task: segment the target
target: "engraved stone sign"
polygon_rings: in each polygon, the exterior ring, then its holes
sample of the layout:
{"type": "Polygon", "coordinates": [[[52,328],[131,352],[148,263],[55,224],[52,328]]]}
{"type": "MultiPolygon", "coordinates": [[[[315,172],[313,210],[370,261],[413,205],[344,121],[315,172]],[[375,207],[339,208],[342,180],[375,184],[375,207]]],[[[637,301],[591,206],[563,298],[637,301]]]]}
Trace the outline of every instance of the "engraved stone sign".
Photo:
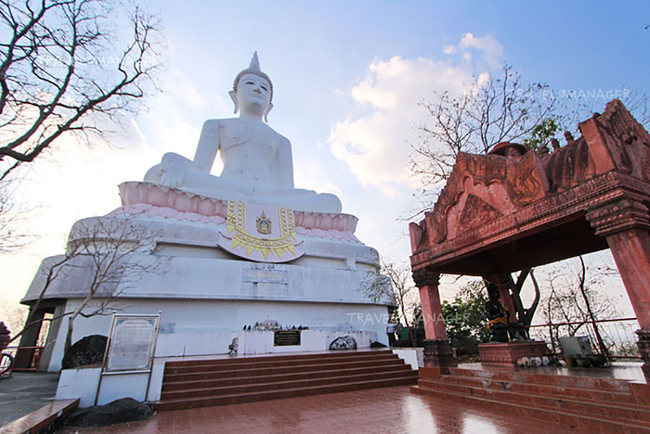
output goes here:
{"type": "Polygon", "coordinates": [[[301,334],[299,330],[283,330],[279,331],[274,331],[274,346],[297,346],[301,345],[301,334]]]}
{"type": "Polygon", "coordinates": [[[288,284],[287,271],[285,270],[278,270],[273,268],[256,266],[256,267],[244,270],[243,275],[243,282],[260,283],[288,284]]]}
{"type": "Polygon", "coordinates": [[[112,327],[109,347],[105,370],[107,372],[118,371],[149,370],[157,335],[158,322],[159,316],[116,316],[112,327]]]}

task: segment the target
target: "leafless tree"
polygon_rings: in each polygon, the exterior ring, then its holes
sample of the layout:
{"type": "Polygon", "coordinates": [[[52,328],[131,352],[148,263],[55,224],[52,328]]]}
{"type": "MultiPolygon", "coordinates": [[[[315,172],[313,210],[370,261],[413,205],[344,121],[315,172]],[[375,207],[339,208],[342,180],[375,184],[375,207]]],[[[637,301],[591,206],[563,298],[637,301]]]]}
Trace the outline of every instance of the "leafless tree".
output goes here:
{"type": "Polygon", "coordinates": [[[13,177],[3,179],[0,179],[0,254],[15,252],[35,240],[34,236],[28,233],[25,229],[25,222],[30,216],[32,209],[28,208],[15,198],[20,197],[17,193],[20,183],[18,179],[13,177]]]}
{"type": "Polygon", "coordinates": [[[5,161],[0,170],[0,179],[5,179],[9,173],[22,163],[31,162],[64,135],[87,139],[92,135],[103,136],[114,125],[119,124],[120,116],[127,112],[137,110],[143,97],[155,88],[155,73],[160,67],[161,39],[157,19],[135,6],[130,14],[132,35],[119,49],[121,41],[117,16],[127,6],[116,0],[0,0],[0,138],[0,161],[5,161]]]}
{"type": "Polygon", "coordinates": [[[55,320],[68,316],[68,324],[64,352],[71,346],[75,320],[80,316],[86,318],[109,313],[110,309],[122,292],[138,282],[145,273],[154,271],[149,266],[130,260],[132,255],[142,249],[148,238],[142,228],[127,218],[116,216],[109,216],[87,221],[80,221],[73,228],[66,253],[40,269],[43,276],[43,285],[37,299],[33,304],[23,330],[12,337],[12,341],[18,338],[28,329],[41,321],[34,316],[54,282],[68,279],[72,272],[83,269],[83,273],[78,272],[74,274],[87,276],[83,282],[85,295],[75,308],[48,320],[55,320]]]}
{"type": "Polygon", "coordinates": [[[524,84],[518,72],[509,65],[504,65],[500,76],[476,81],[472,84],[459,96],[455,97],[446,92],[434,95],[434,101],[420,103],[430,114],[428,123],[418,127],[420,134],[418,143],[412,146],[414,153],[410,162],[410,168],[413,174],[420,179],[425,191],[446,181],[460,152],[476,153],[481,154],[489,152],[495,145],[503,141],[519,141],[530,135],[534,128],[548,118],[553,118],[558,101],[550,91],[548,85],[541,83],[524,84]]]}
{"type": "Polygon", "coordinates": [[[555,342],[561,335],[574,336],[586,326],[591,326],[597,344],[603,355],[608,355],[607,346],[601,330],[598,325],[598,321],[615,318],[619,315],[618,310],[611,299],[594,288],[602,284],[601,279],[601,274],[597,271],[588,277],[589,268],[585,264],[583,258],[579,257],[580,266],[578,271],[562,267],[549,277],[550,294],[542,301],[544,319],[549,326],[550,338],[555,342]]]}
{"type": "Polygon", "coordinates": [[[11,199],[12,194],[10,182],[7,180],[0,180],[0,251],[2,253],[15,250],[21,244],[14,235],[14,230],[13,225],[16,215],[14,212],[14,203],[11,199]]]}
{"type": "Polygon", "coordinates": [[[519,272],[516,280],[511,278],[508,286],[510,287],[511,294],[517,315],[518,322],[522,323],[525,326],[530,326],[540,301],[541,295],[541,291],[534,273],[534,269],[528,268],[519,272]],[[525,306],[521,296],[521,294],[525,282],[528,277],[531,279],[535,293],[533,300],[528,307],[525,306]]]}
{"type": "Polygon", "coordinates": [[[413,328],[409,318],[413,318],[414,310],[418,305],[417,288],[414,284],[411,277],[411,270],[409,266],[405,264],[401,264],[382,257],[380,269],[380,274],[372,273],[365,283],[364,289],[365,295],[374,301],[389,300],[393,306],[397,308],[400,317],[404,324],[408,329],[412,342],[416,342],[413,328]]]}
{"type": "Polygon", "coordinates": [[[504,64],[499,74],[485,78],[485,73],[476,79],[457,97],[448,92],[434,93],[433,99],[420,104],[429,114],[427,123],[417,126],[419,137],[417,143],[412,144],[413,153],[409,163],[411,172],[420,182],[422,186],[419,198],[422,202],[414,215],[430,208],[451,172],[459,152],[486,154],[497,144],[504,141],[521,142],[534,149],[540,146],[545,146],[556,133],[565,129],[576,134],[578,123],[592,116],[595,111],[600,111],[608,99],[620,98],[641,124],[648,128],[650,124],[650,99],[645,91],[630,89],[623,87],[614,93],[601,91],[587,92],[562,91],[555,92],[544,82],[525,83],[518,72],[510,65],[504,64]]]}

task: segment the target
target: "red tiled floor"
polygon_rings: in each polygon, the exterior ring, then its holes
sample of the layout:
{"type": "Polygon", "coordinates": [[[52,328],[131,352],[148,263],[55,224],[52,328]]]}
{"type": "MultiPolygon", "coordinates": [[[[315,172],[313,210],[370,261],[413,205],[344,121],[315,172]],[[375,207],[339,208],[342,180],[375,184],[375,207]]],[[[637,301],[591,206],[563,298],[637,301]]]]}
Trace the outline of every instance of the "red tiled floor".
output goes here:
{"type": "Polygon", "coordinates": [[[382,433],[391,434],[426,433],[528,433],[568,432],[568,428],[558,424],[523,418],[515,415],[496,415],[486,409],[466,407],[462,404],[434,397],[412,394],[407,386],[396,387],[302,397],[234,405],[162,412],[145,421],[102,428],[65,428],[60,433],[101,433],[232,433],[237,434],[268,433],[382,433]]]}

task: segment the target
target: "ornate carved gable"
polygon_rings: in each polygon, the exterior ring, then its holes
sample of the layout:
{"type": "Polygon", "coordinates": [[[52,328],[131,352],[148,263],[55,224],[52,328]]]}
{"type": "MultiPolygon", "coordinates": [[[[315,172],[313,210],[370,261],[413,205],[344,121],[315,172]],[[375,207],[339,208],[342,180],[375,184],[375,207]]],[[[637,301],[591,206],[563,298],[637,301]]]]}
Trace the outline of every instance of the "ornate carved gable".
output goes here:
{"type": "Polygon", "coordinates": [[[597,114],[578,125],[583,136],[571,143],[554,152],[544,160],[544,167],[547,174],[551,193],[567,191],[584,182],[611,171],[615,171],[650,181],[650,137],[643,127],[637,122],[619,100],[613,100],[607,104],[605,112],[601,115],[597,114]]]}
{"type": "Polygon", "coordinates": [[[612,100],[601,115],[597,114],[578,125],[583,136],[543,158],[532,152],[526,152],[517,163],[499,155],[487,155],[459,154],[453,170],[432,212],[426,213],[422,223],[410,225],[413,252],[423,251],[429,245],[439,244],[454,239],[457,234],[480,228],[485,219],[492,220],[513,214],[548,197],[571,191],[588,181],[593,180],[610,172],[616,172],[645,181],[650,181],[650,135],[632,116],[619,100],[612,100]]]}
{"type": "Polygon", "coordinates": [[[650,134],[639,124],[625,107],[620,100],[616,99],[608,103],[602,115],[596,114],[592,117],[578,126],[589,146],[589,151],[596,164],[599,173],[604,173],[611,170],[615,170],[645,180],[650,180],[650,134]]]}
{"type": "Polygon", "coordinates": [[[437,243],[453,238],[458,234],[504,215],[512,214],[518,208],[541,199],[548,190],[548,185],[541,161],[535,153],[528,153],[516,164],[499,155],[477,155],[460,153],[451,175],[432,212],[426,214],[425,218],[429,223],[421,225],[419,229],[412,225],[412,247],[416,249],[421,240],[426,225],[431,242],[437,243]]]}
{"type": "Polygon", "coordinates": [[[508,195],[515,205],[522,207],[538,201],[545,197],[549,190],[549,186],[542,161],[535,152],[527,152],[517,164],[510,160],[506,160],[508,180],[506,184],[508,191],[508,195]]]}
{"type": "Polygon", "coordinates": [[[460,154],[451,175],[436,204],[420,223],[410,225],[412,248],[411,264],[414,270],[427,269],[440,273],[479,275],[517,270],[607,248],[606,236],[613,231],[635,228],[647,230],[650,198],[650,136],[619,101],[615,100],[608,104],[602,115],[597,114],[579,125],[582,136],[576,140],[566,134],[567,144],[542,157],[530,152],[513,154],[510,142],[502,146],[503,155],[476,155],[460,154]]]}
{"type": "Polygon", "coordinates": [[[500,217],[504,214],[488,203],[473,194],[469,194],[465,203],[465,205],[459,219],[459,227],[474,227],[480,225],[500,217]]]}
{"type": "Polygon", "coordinates": [[[550,193],[555,193],[568,190],[581,183],[596,176],[598,172],[596,165],[596,161],[590,152],[588,144],[583,136],[573,143],[555,151],[545,159],[544,165],[548,180],[550,193]]]}

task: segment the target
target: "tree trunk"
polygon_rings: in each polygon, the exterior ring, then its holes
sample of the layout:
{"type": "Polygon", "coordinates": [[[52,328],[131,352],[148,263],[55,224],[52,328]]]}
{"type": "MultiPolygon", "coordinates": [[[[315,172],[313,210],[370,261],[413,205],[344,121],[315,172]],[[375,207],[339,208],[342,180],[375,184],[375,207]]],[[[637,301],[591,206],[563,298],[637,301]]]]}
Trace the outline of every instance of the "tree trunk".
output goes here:
{"type": "Polygon", "coordinates": [[[76,315],[74,315],[69,318],[67,332],[64,347],[64,355],[66,354],[72,345],[72,338],[74,326],[74,320],[76,317],[76,315]]]}
{"type": "Polygon", "coordinates": [[[605,344],[600,332],[595,316],[592,311],[591,304],[586,293],[585,283],[586,269],[582,256],[579,256],[582,269],[582,275],[580,281],[580,291],[583,299],[585,303],[590,320],[596,337],[598,342],[598,345],[603,356],[609,358],[609,352],[605,344]]]}

